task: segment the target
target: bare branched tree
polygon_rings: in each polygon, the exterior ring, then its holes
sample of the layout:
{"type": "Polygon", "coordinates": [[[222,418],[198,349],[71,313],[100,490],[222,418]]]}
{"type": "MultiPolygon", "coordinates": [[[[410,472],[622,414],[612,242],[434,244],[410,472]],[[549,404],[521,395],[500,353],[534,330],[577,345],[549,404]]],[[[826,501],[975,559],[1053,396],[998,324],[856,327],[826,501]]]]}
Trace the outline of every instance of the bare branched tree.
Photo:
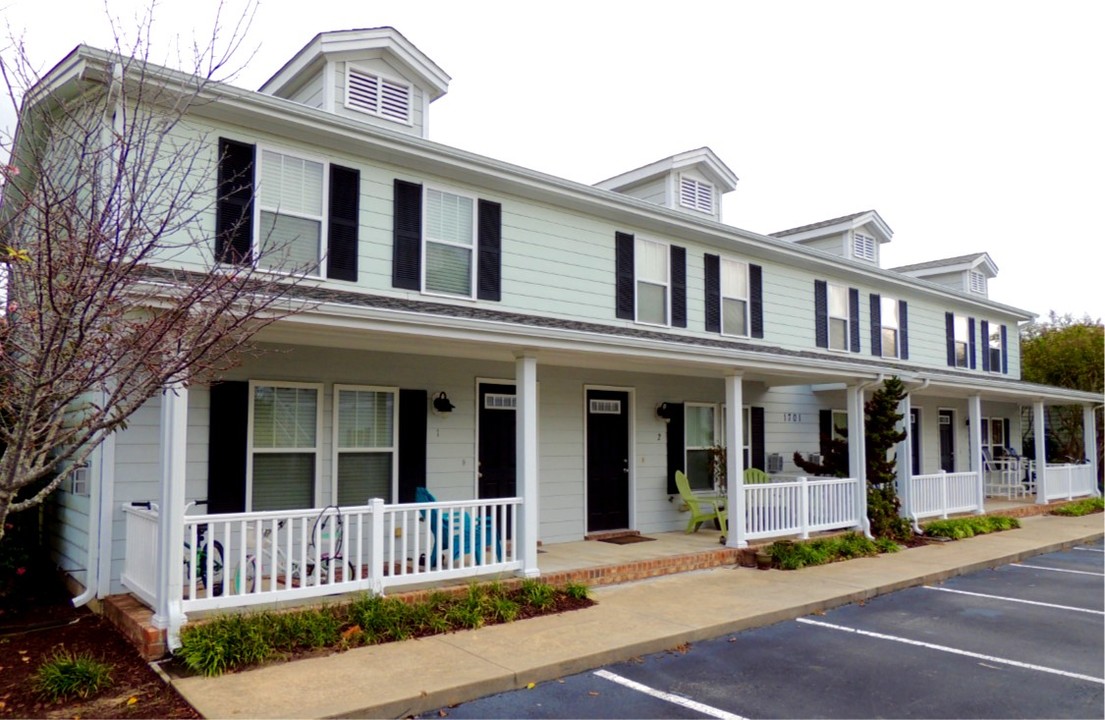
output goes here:
{"type": "Polygon", "coordinates": [[[20,108],[18,129],[5,143],[11,156],[2,172],[3,205],[0,209],[0,270],[7,270],[8,305],[0,323],[0,535],[8,514],[39,506],[108,435],[124,427],[133,413],[167,387],[207,381],[236,364],[258,330],[304,308],[288,296],[301,274],[258,272],[253,263],[217,263],[215,202],[218,192],[230,193],[216,176],[217,154],[202,127],[190,120],[196,110],[219,99],[217,89],[248,25],[248,16],[212,32],[206,42],[186,48],[187,64],[174,72],[150,61],[152,14],[145,15],[128,41],[115,25],[116,48],[106,53],[74,53],[44,76],[38,75],[22,42],[12,41],[0,64],[0,72],[13,105],[20,108]]]}

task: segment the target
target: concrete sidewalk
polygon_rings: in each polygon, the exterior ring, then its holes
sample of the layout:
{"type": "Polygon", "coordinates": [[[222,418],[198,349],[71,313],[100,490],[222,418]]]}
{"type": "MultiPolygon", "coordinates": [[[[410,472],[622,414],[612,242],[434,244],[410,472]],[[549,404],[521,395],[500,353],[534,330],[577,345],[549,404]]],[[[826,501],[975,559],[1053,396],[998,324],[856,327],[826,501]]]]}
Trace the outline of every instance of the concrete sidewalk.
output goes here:
{"type": "Polygon", "coordinates": [[[770,624],[912,586],[937,582],[953,576],[1008,563],[1104,537],[1102,514],[1076,518],[1045,516],[1024,518],[1020,529],[961,541],[929,545],[892,554],[788,572],[727,567],[593,589],[597,605],[589,609],[434,637],[369,647],[329,656],[285,663],[214,678],[173,678],[175,688],[206,718],[402,717],[548,680],[688,643],[770,624]]]}

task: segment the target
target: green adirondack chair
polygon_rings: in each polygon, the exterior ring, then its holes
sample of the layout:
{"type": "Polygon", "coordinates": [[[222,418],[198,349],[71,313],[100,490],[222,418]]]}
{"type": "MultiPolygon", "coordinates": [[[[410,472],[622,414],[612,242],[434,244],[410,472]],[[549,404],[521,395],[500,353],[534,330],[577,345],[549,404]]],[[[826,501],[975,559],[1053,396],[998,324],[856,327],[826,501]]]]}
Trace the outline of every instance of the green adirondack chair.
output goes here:
{"type": "Polygon", "coordinates": [[[756,468],[748,468],[744,470],[744,484],[763,484],[771,482],[769,475],[763,470],[756,468]]]}
{"type": "Polygon", "coordinates": [[[697,495],[691,490],[687,476],[681,471],[675,471],[676,483],[681,499],[690,510],[691,516],[685,532],[689,534],[697,531],[703,522],[714,520],[724,536],[727,532],[726,524],[727,516],[726,511],[722,505],[724,500],[718,496],[709,496],[697,495]]]}

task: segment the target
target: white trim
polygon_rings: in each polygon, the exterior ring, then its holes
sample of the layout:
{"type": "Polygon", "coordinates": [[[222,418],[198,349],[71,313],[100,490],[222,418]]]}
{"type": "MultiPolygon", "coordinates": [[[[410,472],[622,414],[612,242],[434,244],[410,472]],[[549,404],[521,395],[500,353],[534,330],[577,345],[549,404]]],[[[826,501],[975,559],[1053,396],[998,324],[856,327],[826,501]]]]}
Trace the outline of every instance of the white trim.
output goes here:
{"type": "Polygon", "coordinates": [[[391,452],[391,502],[398,502],[399,492],[399,455],[400,449],[399,426],[400,395],[398,387],[345,384],[335,383],[332,387],[331,400],[333,421],[331,431],[331,454],[330,495],[332,504],[338,504],[339,457],[342,452],[353,453],[376,453],[391,452]],[[391,393],[393,397],[392,420],[392,444],[390,449],[375,447],[340,447],[340,395],[341,391],[391,393]]]}
{"type": "Polygon", "coordinates": [[[304,273],[305,277],[327,278],[327,254],[325,250],[329,235],[328,221],[329,217],[328,204],[330,190],[329,186],[330,164],[329,160],[322,156],[291,149],[277,144],[257,143],[255,147],[254,173],[253,232],[251,239],[252,260],[253,266],[264,272],[287,275],[294,274],[286,270],[261,266],[259,262],[261,255],[262,234],[261,212],[270,212],[278,216],[284,216],[310,220],[318,220],[320,232],[315,257],[317,271],[304,273]],[[272,153],[322,165],[322,179],[320,216],[284,210],[279,208],[262,208],[262,181],[264,170],[263,156],[266,151],[272,153]]]}
{"type": "Polygon", "coordinates": [[[357,64],[348,60],[345,64],[344,107],[350,110],[410,127],[413,125],[414,88],[409,82],[357,64]],[[376,110],[351,102],[351,84],[350,80],[353,73],[376,80],[376,110]],[[383,112],[385,83],[395,88],[403,88],[406,93],[406,116],[402,118],[383,112]]]}
{"type": "MultiPolygon", "coordinates": [[[[311,383],[294,381],[264,380],[250,379],[249,386],[246,455],[245,502],[244,511],[252,512],[253,476],[253,457],[255,450],[253,446],[254,426],[254,406],[255,388],[260,387],[267,387],[313,389],[317,391],[315,446],[312,451],[315,457],[313,500],[315,508],[321,506],[321,489],[322,421],[325,399],[325,383],[311,383]]],[[[271,454],[288,453],[293,451],[306,452],[307,448],[263,448],[261,454],[271,454]]]]}
{"type": "Polygon", "coordinates": [[[628,494],[628,529],[636,528],[636,418],[636,387],[584,384],[582,388],[582,401],[583,421],[582,425],[583,471],[583,485],[582,522],[584,535],[589,534],[588,521],[589,510],[587,501],[589,477],[588,472],[588,392],[592,390],[619,392],[627,393],[628,407],[626,408],[628,429],[627,438],[628,494]]]}
{"type": "Polygon", "coordinates": [[[422,294],[439,297],[463,300],[475,300],[477,295],[478,269],[478,247],[479,199],[476,195],[458,188],[437,184],[422,184],[420,264],[421,270],[420,285],[422,294]],[[430,191],[467,199],[472,202],[471,244],[466,246],[449,240],[429,238],[427,222],[428,196],[430,191]],[[426,288],[426,277],[428,266],[427,243],[431,242],[444,246],[467,249],[470,253],[469,294],[464,295],[437,290],[431,290],[426,288]]]}
{"type": "Polygon", "coordinates": [[[853,231],[851,241],[851,257],[857,260],[874,263],[878,263],[878,251],[879,243],[874,237],[857,231],[853,231]]]}
{"type": "Polygon", "coordinates": [[[719,261],[719,319],[722,336],[746,338],[751,337],[751,299],[750,262],[720,256],[719,261]],[[742,301],[744,305],[744,319],[745,333],[739,334],[726,332],[725,325],[725,299],[742,301]],[[725,272],[724,268],[726,263],[744,265],[744,282],[746,293],[744,297],[733,295],[726,295],[724,285],[725,272]]]}
{"type": "Polygon", "coordinates": [[[881,358],[901,359],[901,352],[900,301],[898,298],[885,296],[880,295],[880,336],[881,358]],[[886,343],[882,333],[886,329],[892,329],[895,333],[895,354],[888,354],[886,351],[886,343]],[[886,306],[889,302],[893,307],[893,313],[894,325],[887,325],[886,320],[887,317],[886,306]]]}
{"type": "Polygon", "coordinates": [[[826,281],[826,329],[828,350],[834,352],[851,352],[851,295],[849,286],[826,281]],[[834,319],[839,320],[843,319],[845,323],[844,338],[844,348],[833,347],[832,336],[832,323],[834,319]],[[844,292],[845,313],[843,317],[833,314],[832,303],[833,287],[844,292]]]}
{"type": "Polygon", "coordinates": [[[665,241],[642,237],[634,235],[634,266],[633,270],[634,282],[634,321],[639,324],[657,327],[663,327],[667,328],[672,326],[671,309],[672,304],[671,279],[671,244],[665,241]],[[641,243],[647,243],[664,247],[665,271],[666,269],[665,280],[663,285],[665,296],[665,321],[661,324],[640,319],[640,310],[639,287],[642,282],[654,286],[660,286],[657,282],[650,280],[641,280],[638,271],[638,263],[640,256],[639,248],[641,243]]]}

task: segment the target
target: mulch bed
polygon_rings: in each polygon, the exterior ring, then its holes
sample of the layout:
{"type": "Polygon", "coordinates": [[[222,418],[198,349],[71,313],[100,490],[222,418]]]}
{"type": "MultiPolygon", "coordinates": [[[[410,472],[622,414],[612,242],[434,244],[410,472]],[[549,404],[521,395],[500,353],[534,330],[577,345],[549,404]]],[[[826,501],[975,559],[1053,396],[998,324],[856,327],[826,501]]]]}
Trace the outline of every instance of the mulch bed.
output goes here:
{"type": "Polygon", "coordinates": [[[109,621],[85,608],[75,608],[61,584],[53,577],[36,579],[29,577],[0,595],[0,718],[202,718],[199,714],[141,658],[137,651],[109,621]],[[35,692],[33,678],[40,665],[61,651],[77,654],[85,653],[111,666],[112,685],[98,696],[89,699],[55,703],[46,701],[35,692]]]}

